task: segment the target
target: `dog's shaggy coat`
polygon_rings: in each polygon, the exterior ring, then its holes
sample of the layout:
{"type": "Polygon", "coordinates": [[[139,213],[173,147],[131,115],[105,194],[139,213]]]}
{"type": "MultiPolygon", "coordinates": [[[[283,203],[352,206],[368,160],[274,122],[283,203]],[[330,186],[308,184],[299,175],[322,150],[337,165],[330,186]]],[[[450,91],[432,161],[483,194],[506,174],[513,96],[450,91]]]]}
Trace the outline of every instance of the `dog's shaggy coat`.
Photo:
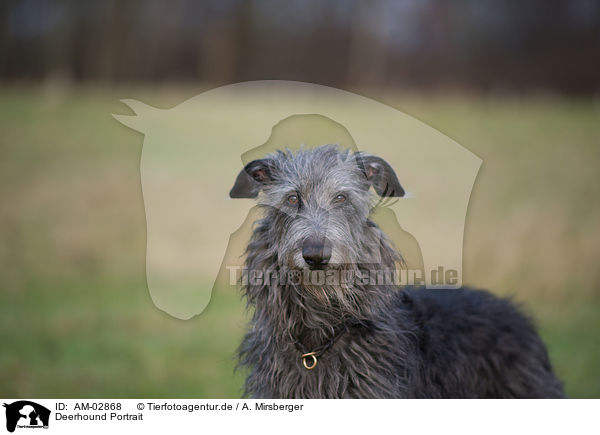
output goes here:
{"type": "MultiPolygon", "coordinates": [[[[479,290],[431,290],[352,282],[318,283],[285,279],[247,280],[243,290],[249,305],[254,311],[250,327],[240,347],[240,364],[250,370],[246,382],[246,393],[256,398],[522,398],[563,397],[562,386],[553,373],[545,347],[529,320],[508,301],[479,290]],[[311,371],[304,367],[301,355],[318,349],[318,364],[311,371]]],[[[303,249],[308,240],[321,240],[321,253],[330,250],[321,269],[349,272],[358,276],[369,270],[394,270],[403,260],[385,235],[369,218],[376,199],[368,189],[372,186],[380,197],[403,196],[404,192],[391,166],[378,157],[341,150],[334,145],[308,150],[280,152],[250,163],[241,171],[229,196],[236,198],[257,198],[266,215],[256,224],[247,252],[247,270],[260,272],[263,279],[270,274],[280,277],[306,272],[308,260],[303,249]]]]}

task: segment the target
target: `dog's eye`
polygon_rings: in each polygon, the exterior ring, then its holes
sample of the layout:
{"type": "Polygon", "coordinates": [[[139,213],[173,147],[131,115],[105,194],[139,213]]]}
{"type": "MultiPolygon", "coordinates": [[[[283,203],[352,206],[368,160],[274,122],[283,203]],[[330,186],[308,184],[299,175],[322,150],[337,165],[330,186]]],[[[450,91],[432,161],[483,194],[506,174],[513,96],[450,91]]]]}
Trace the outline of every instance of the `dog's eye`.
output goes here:
{"type": "Polygon", "coordinates": [[[342,203],[346,201],[346,196],[342,194],[338,194],[334,199],[334,202],[337,203],[342,203]]]}
{"type": "Polygon", "coordinates": [[[297,205],[299,201],[299,199],[297,195],[293,194],[293,195],[288,196],[287,201],[289,204],[293,205],[297,205]]]}

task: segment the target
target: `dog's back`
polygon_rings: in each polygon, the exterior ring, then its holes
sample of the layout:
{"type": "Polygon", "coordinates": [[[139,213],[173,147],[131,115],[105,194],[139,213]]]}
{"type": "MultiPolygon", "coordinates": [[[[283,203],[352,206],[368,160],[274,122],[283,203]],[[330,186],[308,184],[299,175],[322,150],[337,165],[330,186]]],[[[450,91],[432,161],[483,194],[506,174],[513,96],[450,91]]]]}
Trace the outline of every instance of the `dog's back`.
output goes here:
{"type": "Polygon", "coordinates": [[[545,347],[529,319],[518,310],[510,301],[498,298],[485,291],[466,289],[444,289],[430,290],[419,288],[409,288],[398,294],[395,304],[408,313],[408,318],[414,325],[412,336],[420,362],[410,376],[408,395],[414,397],[465,398],[563,398],[561,382],[554,376],[545,347]]]}

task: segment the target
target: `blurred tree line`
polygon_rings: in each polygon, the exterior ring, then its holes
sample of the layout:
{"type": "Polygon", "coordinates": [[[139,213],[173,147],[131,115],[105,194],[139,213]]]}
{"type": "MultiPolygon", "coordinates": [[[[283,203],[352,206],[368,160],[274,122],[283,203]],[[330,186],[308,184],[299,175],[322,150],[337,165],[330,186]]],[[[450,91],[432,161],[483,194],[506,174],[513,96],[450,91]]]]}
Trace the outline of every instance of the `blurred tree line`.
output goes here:
{"type": "Polygon", "coordinates": [[[35,81],[59,79],[71,82],[207,82],[217,84],[260,79],[300,80],[347,88],[372,87],[455,88],[482,91],[506,90],[511,91],[543,90],[579,94],[599,93],[600,89],[600,2],[595,0],[395,0],[362,1],[358,0],[205,0],[129,0],[82,1],[76,0],[3,0],[0,4],[0,81],[35,81]]]}

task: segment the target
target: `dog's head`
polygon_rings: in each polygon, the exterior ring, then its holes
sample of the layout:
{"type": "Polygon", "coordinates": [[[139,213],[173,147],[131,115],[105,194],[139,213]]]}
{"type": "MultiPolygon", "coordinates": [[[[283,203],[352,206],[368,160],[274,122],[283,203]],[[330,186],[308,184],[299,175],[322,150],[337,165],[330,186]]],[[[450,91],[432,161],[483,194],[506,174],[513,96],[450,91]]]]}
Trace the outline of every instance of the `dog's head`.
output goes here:
{"type": "Polygon", "coordinates": [[[377,197],[371,193],[370,186],[381,197],[402,197],[405,191],[400,184],[394,171],[386,161],[376,156],[343,150],[334,145],[327,145],[312,149],[302,149],[296,152],[280,151],[265,158],[248,163],[239,174],[230,193],[230,198],[258,198],[258,203],[265,208],[270,240],[274,240],[278,263],[290,269],[317,269],[340,268],[350,264],[373,263],[368,259],[379,258],[381,234],[368,219],[377,197]]]}

